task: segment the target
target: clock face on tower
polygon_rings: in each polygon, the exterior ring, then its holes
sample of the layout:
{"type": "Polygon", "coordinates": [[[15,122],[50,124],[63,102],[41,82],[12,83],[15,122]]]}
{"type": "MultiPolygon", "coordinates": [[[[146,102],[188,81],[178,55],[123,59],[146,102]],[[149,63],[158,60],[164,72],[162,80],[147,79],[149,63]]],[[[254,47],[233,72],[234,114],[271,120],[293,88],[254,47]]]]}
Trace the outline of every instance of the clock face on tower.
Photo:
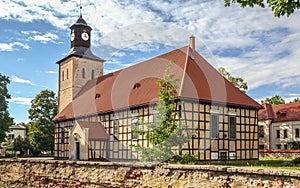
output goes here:
{"type": "Polygon", "coordinates": [[[84,31],[81,35],[81,38],[85,41],[89,40],[89,35],[85,32],[84,31]]]}

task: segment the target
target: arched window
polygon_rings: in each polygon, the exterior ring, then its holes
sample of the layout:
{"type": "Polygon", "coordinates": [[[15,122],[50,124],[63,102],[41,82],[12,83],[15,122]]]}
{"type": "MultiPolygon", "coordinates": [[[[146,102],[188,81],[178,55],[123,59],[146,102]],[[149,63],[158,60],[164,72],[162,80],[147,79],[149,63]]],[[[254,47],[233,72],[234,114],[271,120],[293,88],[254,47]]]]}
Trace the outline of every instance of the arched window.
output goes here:
{"type": "Polygon", "coordinates": [[[67,80],[69,78],[68,73],[68,68],[67,71],[67,80]]]}
{"type": "Polygon", "coordinates": [[[94,79],[94,70],[92,70],[91,73],[91,79],[94,79]]]}
{"type": "Polygon", "coordinates": [[[85,78],[85,68],[82,68],[82,78],[85,78]]]}
{"type": "Polygon", "coordinates": [[[62,71],[62,81],[64,81],[64,71],[62,71]]]}

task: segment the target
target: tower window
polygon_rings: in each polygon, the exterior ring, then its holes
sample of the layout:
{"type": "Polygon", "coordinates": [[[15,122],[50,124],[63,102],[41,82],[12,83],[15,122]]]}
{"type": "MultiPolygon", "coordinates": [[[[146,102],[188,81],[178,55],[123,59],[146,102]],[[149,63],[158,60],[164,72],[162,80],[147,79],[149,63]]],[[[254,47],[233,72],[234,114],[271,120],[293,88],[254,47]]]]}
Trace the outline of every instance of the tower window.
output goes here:
{"type": "Polygon", "coordinates": [[[64,71],[62,71],[62,81],[64,81],[64,71]]]}
{"type": "Polygon", "coordinates": [[[91,73],[91,79],[94,79],[94,72],[96,71],[92,70],[91,73]]]}
{"type": "Polygon", "coordinates": [[[82,68],[82,78],[85,78],[85,68],[82,68]]]}
{"type": "Polygon", "coordinates": [[[68,75],[69,72],[67,68],[67,80],[69,77],[69,73],[68,75]]]}

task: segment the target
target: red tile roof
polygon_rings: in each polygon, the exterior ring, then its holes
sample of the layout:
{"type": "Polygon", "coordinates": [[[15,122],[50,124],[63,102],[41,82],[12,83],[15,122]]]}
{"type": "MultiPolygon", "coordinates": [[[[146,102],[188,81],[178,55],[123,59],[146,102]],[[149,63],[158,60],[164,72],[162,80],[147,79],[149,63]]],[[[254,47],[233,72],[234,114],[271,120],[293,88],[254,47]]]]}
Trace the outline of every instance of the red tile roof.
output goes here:
{"type": "Polygon", "coordinates": [[[269,119],[273,121],[274,122],[296,121],[300,121],[300,102],[296,102],[292,103],[278,105],[275,105],[273,106],[269,104],[263,104],[263,109],[259,110],[258,117],[259,120],[265,120],[269,119]]]}
{"type": "Polygon", "coordinates": [[[179,81],[178,97],[183,98],[194,99],[209,102],[213,102],[246,107],[259,110],[262,106],[235,87],[218,73],[204,58],[188,46],[172,51],[142,62],[121,70],[102,76],[97,79],[89,81],[82,89],[70,104],[55,117],[54,121],[70,119],[83,116],[96,114],[135,106],[146,105],[157,100],[159,87],[156,83],[157,79],[162,79],[167,65],[173,59],[175,63],[170,70],[179,81]]]}
{"type": "Polygon", "coordinates": [[[105,140],[109,138],[109,136],[106,131],[102,123],[98,122],[93,122],[81,121],[77,121],[78,125],[82,128],[88,128],[89,130],[89,139],[105,139],[105,140]]]}

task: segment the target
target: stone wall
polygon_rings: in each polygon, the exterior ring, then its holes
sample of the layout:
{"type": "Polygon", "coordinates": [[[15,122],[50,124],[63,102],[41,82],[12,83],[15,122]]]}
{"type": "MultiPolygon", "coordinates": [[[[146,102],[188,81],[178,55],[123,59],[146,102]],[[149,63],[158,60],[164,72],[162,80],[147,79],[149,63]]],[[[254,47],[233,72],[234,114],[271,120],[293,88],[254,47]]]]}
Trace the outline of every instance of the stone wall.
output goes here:
{"type": "Polygon", "coordinates": [[[257,188],[268,187],[300,187],[300,171],[294,171],[270,169],[247,168],[223,166],[201,165],[182,165],[160,164],[117,163],[107,162],[85,162],[81,161],[77,162],[48,160],[0,160],[0,187],[93,187],[140,187],[138,188],[155,187],[169,188],[178,187],[223,187],[227,188],[232,187],[253,187],[257,188]]]}
{"type": "Polygon", "coordinates": [[[261,156],[259,157],[268,158],[294,158],[292,159],[300,157],[300,150],[260,150],[259,155],[261,156]]]}

